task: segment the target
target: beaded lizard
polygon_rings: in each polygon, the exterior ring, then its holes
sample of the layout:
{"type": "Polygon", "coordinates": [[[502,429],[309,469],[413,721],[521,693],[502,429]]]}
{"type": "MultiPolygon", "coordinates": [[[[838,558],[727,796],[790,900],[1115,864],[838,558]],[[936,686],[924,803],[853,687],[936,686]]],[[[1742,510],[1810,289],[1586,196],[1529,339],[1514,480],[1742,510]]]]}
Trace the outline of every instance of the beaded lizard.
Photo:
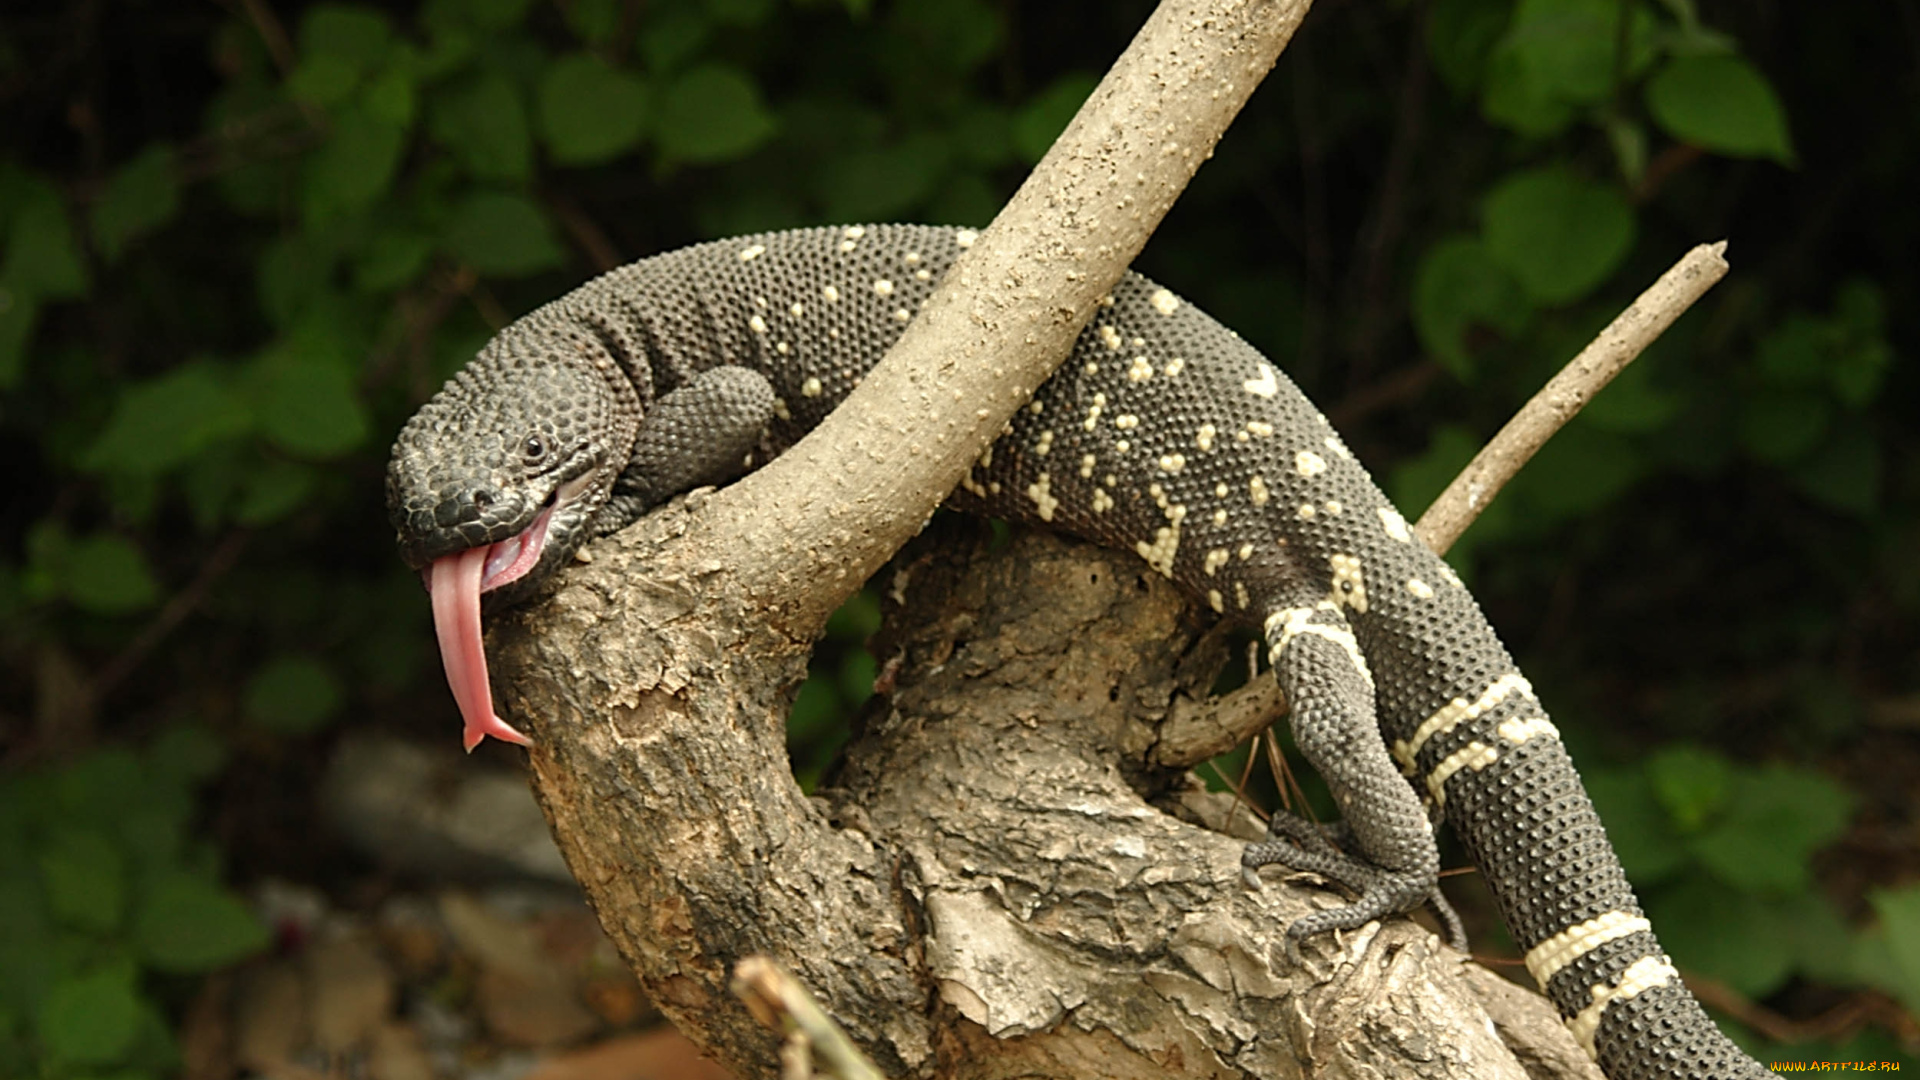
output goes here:
{"type": "MultiPolygon", "coordinates": [[[[1451,822],[1494,893],[1532,974],[1610,1078],[1767,1076],[1719,1031],[1684,986],[1652,934],[1552,722],[1457,576],[1419,541],[1319,411],[1257,350],[1167,289],[1129,273],[1097,310],[1066,360],[964,478],[948,504],[1128,548],[1222,616],[1262,627],[1299,746],[1336,795],[1347,854],[1317,827],[1283,814],[1242,859],[1249,881],[1267,863],[1315,872],[1355,892],[1354,903],[1300,918],[1286,932],[1295,959],[1299,940],[1440,901],[1429,803],[1451,822]]],[[[677,492],[733,479],[794,443],[840,402],[895,341],[974,232],[918,226],[856,226],[771,233],[698,245],[623,266],[511,324],[416,414],[396,439],[386,498],[404,559],[426,577],[447,675],[465,720],[468,749],[487,736],[527,741],[493,713],[480,632],[480,594],[520,600],[591,538],[620,528],[677,492]]]]}

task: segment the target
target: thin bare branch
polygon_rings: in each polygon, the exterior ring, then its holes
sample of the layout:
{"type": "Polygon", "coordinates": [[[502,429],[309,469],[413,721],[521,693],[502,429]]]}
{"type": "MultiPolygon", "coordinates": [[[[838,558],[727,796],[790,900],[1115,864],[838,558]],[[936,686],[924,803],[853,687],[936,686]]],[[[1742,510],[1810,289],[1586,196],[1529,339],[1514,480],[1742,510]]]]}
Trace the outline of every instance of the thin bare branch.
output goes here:
{"type": "Polygon", "coordinates": [[[1501,490],[1541,446],[1728,271],[1724,241],[1696,246],[1607,326],[1506,424],[1423,514],[1414,530],[1434,551],[1444,554],[1501,490]]]}
{"type": "Polygon", "coordinates": [[[783,1038],[783,1071],[801,1078],[821,1075],[848,1080],[882,1080],[883,1075],[821,1008],[802,984],[767,956],[757,955],[743,959],[735,966],[731,989],[758,1020],[783,1038]]]}

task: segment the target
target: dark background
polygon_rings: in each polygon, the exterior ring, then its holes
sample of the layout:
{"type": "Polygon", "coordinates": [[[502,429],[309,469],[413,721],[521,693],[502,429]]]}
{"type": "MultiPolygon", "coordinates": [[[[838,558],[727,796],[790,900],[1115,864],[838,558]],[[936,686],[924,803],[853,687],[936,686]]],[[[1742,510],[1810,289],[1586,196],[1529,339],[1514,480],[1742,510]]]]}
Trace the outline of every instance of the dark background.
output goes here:
{"type": "MultiPolygon", "coordinates": [[[[51,1002],[131,1001],[144,1028],[171,1025],[197,976],[265,947],[266,936],[233,891],[273,874],[347,897],[370,869],[312,822],[314,779],[341,734],[363,726],[451,743],[458,721],[435,659],[424,594],[394,556],[380,498],[386,442],[407,414],[505,322],[617,263],[731,232],[857,220],[985,224],[1151,8],[1140,2],[1021,4],[963,0],[430,0],[426,3],[149,2],[10,5],[0,16],[0,754],[0,1067],[66,1075],[51,1002]]],[[[1554,368],[1692,244],[1726,238],[1733,273],[1524,471],[1451,556],[1555,713],[1672,955],[1765,1056],[1887,1060],[1915,1048],[1920,979],[1920,471],[1916,466],[1920,212],[1920,5],[1588,0],[1323,0],[1139,263],[1271,354],[1323,407],[1411,518],[1554,368]]],[[[834,624],[793,718],[796,770],[811,783],[871,685],[871,605],[858,602],[834,624]]],[[[145,1035],[109,1064],[158,1074],[172,1060],[145,1035]]],[[[1497,954],[1501,931],[1480,918],[1475,948],[1497,954]]]]}

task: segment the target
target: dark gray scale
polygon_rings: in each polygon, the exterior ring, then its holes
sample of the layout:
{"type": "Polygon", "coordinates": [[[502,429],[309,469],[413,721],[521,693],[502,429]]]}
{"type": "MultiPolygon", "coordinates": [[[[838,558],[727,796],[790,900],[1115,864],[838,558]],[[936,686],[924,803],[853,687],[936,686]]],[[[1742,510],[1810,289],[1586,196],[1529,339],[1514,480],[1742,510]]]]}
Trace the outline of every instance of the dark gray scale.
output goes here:
{"type": "MultiPolygon", "coordinates": [[[[1768,1076],[1714,1028],[1659,949],[1552,724],[1474,602],[1447,566],[1420,543],[1317,410],[1263,357],[1220,324],[1149,280],[1129,273],[1095,314],[1068,358],[962,482],[950,505],[1061,530],[1136,554],[1222,616],[1263,628],[1298,743],[1340,801],[1344,820],[1331,832],[1279,814],[1266,841],[1247,849],[1247,874],[1271,862],[1324,875],[1355,894],[1350,906],[1314,914],[1288,929],[1290,945],[1431,902],[1444,913],[1429,809],[1441,809],[1485,876],[1534,975],[1610,1078],[1768,1076]]],[[[910,226],[855,226],[758,235],[700,245],[620,268],[511,327],[421,415],[462,417],[460,395],[479,397],[469,419],[410,424],[396,448],[395,473],[406,455],[500,455],[499,436],[478,430],[514,392],[512,367],[532,351],[547,364],[615,361],[632,381],[604,422],[633,428],[626,468],[592,522],[598,532],[618,527],[678,490],[726,480],[790,445],[835,407],[884,354],[972,239],[971,231],[910,226]]],[[[501,540],[495,524],[437,523],[453,540],[417,540],[448,500],[429,490],[389,493],[409,553],[459,549],[459,535],[501,540]]],[[[409,476],[498,475],[474,460],[409,476]]],[[[562,556],[580,541],[556,527],[550,546],[562,556]]]]}

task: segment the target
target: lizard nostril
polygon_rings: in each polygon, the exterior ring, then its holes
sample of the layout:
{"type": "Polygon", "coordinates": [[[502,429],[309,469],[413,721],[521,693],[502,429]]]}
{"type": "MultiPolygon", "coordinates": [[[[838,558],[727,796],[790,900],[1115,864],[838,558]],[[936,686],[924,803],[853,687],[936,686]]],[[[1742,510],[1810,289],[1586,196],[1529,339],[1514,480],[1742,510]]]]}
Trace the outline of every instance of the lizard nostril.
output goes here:
{"type": "Polygon", "coordinates": [[[488,510],[493,502],[493,497],[485,488],[474,492],[472,496],[472,502],[475,508],[482,511],[488,510]]]}

